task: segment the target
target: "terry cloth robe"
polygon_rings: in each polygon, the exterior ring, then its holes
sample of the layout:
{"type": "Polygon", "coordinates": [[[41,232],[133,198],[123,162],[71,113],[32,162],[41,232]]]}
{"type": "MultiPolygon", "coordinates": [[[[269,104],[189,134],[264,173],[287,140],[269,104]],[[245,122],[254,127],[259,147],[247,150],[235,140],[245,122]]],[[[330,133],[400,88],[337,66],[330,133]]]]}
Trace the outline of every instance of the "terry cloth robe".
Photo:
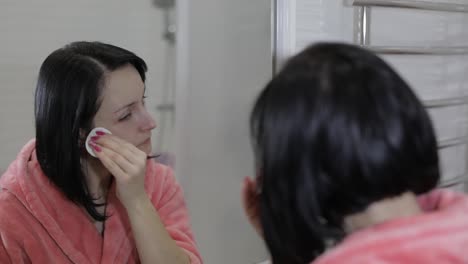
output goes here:
{"type": "Polygon", "coordinates": [[[435,190],[419,197],[419,203],[424,212],[420,215],[388,221],[353,233],[333,249],[317,259],[314,264],[393,264],[468,264],[468,199],[465,194],[453,192],[448,190],[435,190]]]}
{"type": "MultiPolygon", "coordinates": [[[[31,140],[21,151],[17,158],[9,167],[0,180],[0,263],[75,263],[79,264],[104,263],[140,263],[139,258],[126,211],[116,196],[115,189],[115,184],[113,184],[108,195],[107,215],[111,216],[106,220],[103,237],[99,232],[84,209],[67,199],[44,175],[39,165],[35,152],[35,140],[31,140]]],[[[145,189],[167,230],[178,246],[184,250],[190,259],[191,263],[203,263],[196,248],[189,222],[189,219],[181,188],[176,182],[171,169],[150,160],[147,164],[147,169],[145,179],[145,189]]]]}

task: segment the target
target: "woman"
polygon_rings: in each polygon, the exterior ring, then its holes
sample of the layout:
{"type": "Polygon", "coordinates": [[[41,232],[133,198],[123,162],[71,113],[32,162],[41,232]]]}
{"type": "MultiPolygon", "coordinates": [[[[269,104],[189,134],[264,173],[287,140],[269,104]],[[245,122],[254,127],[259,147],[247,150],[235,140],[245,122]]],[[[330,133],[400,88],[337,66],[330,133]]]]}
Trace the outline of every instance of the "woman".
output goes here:
{"type": "Polygon", "coordinates": [[[424,107],[401,77],[382,60],[369,51],[347,44],[321,43],[309,47],[291,59],[269,83],[257,99],[251,117],[251,128],[258,169],[256,180],[244,179],[243,202],[250,221],[265,240],[274,264],[283,263],[341,263],[354,264],[379,263],[468,263],[468,200],[465,195],[445,190],[435,190],[440,178],[437,142],[431,121],[424,107]]]}
{"type": "Polygon", "coordinates": [[[195,245],[181,188],[176,182],[171,170],[147,158],[151,151],[151,130],[157,126],[145,107],[145,73],[147,69],[145,62],[130,51],[111,45],[95,42],[75,42],[55,51],[46,58],[41,67],[35,97],[35,112],[36,138],[27,144],[0,180],[1,191],[0,196],[0,234],[1,238],[0,257],[1,263],[202,263],[195,245]],[[99,133],[89,142],[98,158],[92,157],[85,149],[85,138],[94,127],[104,127],[113,134],[99,133]]]}

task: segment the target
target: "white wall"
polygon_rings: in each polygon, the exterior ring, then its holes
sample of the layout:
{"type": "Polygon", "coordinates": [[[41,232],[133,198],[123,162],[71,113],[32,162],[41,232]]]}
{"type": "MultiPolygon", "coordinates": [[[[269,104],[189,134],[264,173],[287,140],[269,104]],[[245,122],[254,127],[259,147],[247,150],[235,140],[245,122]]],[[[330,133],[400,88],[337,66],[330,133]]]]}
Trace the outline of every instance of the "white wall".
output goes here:
{"type": "Polygon", "coordinates": [[[183,18],[188,26],[187,65],[182,65],[187,71],[187,89],[184,94],[179,91],[177,116],[182,120],[177,127],[179,150],[177,157],[176,171],[182,183],[192,215],[192,222],[200,250],[207,264],[233,264],[254,263],[266,259],[266,254],[262,242],[247,222],[241,209],[240,196],[240,189],[243,176],[252,175],[254,170],[248,131],[248,117],[254,98],[271,76],[270,15],[270,0],[197,0],[199,1],[180,1],[189,5],[183,18]]]}
{"type": "Polygon", "coordinates": [[[41,63],[50,52],[72,41],[83,40],[98,40],[125,47],[133,51],[145,59],[149,66],[147,89],[150,98],[149,107],[153,110],[161,94],[164,65],[165,42],[161,38],[163,28],[161,11],[153,6],[150,0],[127,1],[123,0],[103,0],[99,1],[89,0],[72,1],[52,0],[30,1],[1,0],[0,5],[0,34],[1,38],[0,63],[0,170],[5,169],[14,158],[22,146],[30,139],[34,137],[33,97],[38,71],[41,63]]]}

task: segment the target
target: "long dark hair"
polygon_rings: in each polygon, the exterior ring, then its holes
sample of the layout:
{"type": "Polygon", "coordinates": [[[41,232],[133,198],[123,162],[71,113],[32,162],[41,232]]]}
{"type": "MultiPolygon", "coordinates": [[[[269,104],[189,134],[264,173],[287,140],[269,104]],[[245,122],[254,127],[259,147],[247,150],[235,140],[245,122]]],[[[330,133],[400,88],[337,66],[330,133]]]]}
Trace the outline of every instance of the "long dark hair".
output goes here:
{"type": "Polygon", "coordinates": [[[74,42],[50,54],[43,63],[40,69],[35,95],[36,152],[40,167],[48,178],[72,201],[83,206],[95,220],[101,221],[105,220],[105,215],[98,213],[95,206],[100,206],[90,194],[87,183],[84,177],[85,173],[82,161],[84,137],[93,127],[93,119],[100,106],[102,89],[104,84],[104,73],[118,69],[126,65],[132,65],[139,72],[141,79],[145,82],[146,63],[132,52],[112,45],[96,42],[74,42]]]}
{"type": "Polygon", "coordinates": [[[420,194],[435,188],[439,180],[439,169],[436,139],[431,121],[426,110],[407,84],[388,64],[368,50],[351,45],[335,43],[320,43],[311,46],[289,60],[282,70],[270,81],[257,99],[251,115],[251,130],[255,155],[260,174],[259,181],[261,192],[259,199],[261,222],[265,239],[274,263],[308,263],[324,252],[328,242],[338,241],[344,237],[343,222],[345,216],[362,211],[371,203],[387,198],[397,196],[407,191],[420,194]]]}

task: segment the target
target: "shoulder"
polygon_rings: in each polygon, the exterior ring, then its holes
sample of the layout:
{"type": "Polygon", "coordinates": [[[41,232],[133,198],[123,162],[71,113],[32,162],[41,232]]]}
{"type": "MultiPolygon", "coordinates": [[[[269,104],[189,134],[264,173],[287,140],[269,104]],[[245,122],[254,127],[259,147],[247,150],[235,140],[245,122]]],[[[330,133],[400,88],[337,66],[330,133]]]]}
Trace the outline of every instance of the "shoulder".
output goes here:
{"type": "Polygon", "coordinates": [[[460,260],[451,263],[468,263],[468,256],[465,251],[468,246],[468,213],[461,210],[450,210],[443,212],[435,212],[428,214],[424,214],[416,217],[397,220],[392,223],[383,224],[381,228],[374,228],[352,235],[334,248],[322,255],[314,264],[325,264],[346,263],[353,264],[380,263],[384,264],[397,263],[447,263],[448,260],[460,260]]]}
{"type": "Polygon", "coordinates": [[[45,237],[42,232],[39,231],[41,228],[37,221],[30,211],[11,193],[3,189],[0,192],[0,263],[31,263],[29,252],[38,252],[39,248],[43,247],[42,242],[45,237]]]}
{"type": "Polygon", "coordinates": [[[14,239],[20,240],[26,236],[30,232],[29,228],[33,225],[32,221],[34,218],[24,204],[19,200],[11,193],[4,189],[0,189],[0,235],[4,241],[6,236],[9,240],[14,239]]]}

